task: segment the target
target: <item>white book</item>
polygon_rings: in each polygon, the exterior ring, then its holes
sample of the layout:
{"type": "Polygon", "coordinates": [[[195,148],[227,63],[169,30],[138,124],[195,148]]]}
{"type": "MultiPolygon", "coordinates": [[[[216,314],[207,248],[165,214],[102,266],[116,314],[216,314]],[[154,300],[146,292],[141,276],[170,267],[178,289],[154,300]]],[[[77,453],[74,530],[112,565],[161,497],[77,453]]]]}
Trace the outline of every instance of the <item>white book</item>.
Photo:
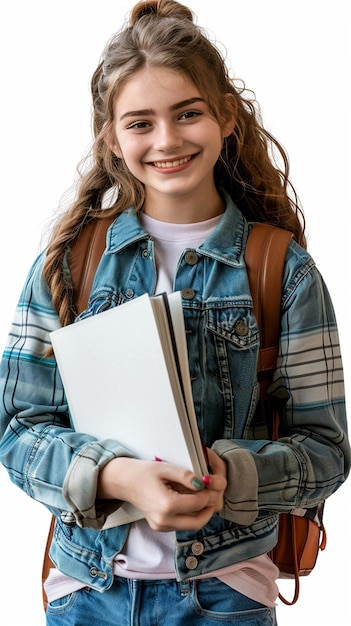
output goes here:
{"type": "MultiPolygon", "coordinates": [[[[146,460],[162,459],[190,469],[200,477],[208,472],[200,435],[198,430],[192,396],[183,313],[180,292],[168,295],[150,296],[146,294],[107,311],[59,329],[51,333],[53,347],[66,395],[73,425],[76,431],[90,434],[100,440],[115,439],[137,457],[146,460]]],[[[141,518],[143,514],[126,502],[113,517],[113,526],[141,518]]]]}

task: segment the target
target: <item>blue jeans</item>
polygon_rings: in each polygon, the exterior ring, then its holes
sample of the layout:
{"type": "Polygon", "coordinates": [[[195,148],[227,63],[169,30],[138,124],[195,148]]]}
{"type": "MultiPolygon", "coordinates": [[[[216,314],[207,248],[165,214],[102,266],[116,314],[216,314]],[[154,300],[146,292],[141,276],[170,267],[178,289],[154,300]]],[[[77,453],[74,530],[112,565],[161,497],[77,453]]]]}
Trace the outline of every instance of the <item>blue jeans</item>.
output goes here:
{"type": "Polygon", "coordinates": [[[248,598],[214,578],[204,580],[182,583],[166,580],[133,580],[116,577],[112,588],[103,594],[87,588],[73,593],[49,604],[46,614],[47,626],[88,626],[95,624],[102,626],[222,626],[232,624],[248,626],[276,626],[275,609],[267,607],[248,598]]]}

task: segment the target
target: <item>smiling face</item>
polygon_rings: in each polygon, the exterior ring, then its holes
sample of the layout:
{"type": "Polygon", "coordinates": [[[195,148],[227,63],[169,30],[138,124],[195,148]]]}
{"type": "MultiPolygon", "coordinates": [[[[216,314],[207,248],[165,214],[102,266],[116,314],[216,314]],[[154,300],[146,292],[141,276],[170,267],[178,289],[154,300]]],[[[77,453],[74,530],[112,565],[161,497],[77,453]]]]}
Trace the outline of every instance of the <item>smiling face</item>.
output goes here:
{"type": "Polygon", "coordinates": [[[196,86],[184,74],[159,67],[141,69],[124,85],[115,102],[114,111],[114,135],[110,147],[117,156],[124,160],[131,173],[144,185],[146,197],[144,211],[162,221],[182,222],[201,221],[217,215],[222,204],[214,182],[213,169],[221,151],[224,137],[233,132],[234,118],[229,119],[223,130],[211,113],[205,101],[196,86]]]}

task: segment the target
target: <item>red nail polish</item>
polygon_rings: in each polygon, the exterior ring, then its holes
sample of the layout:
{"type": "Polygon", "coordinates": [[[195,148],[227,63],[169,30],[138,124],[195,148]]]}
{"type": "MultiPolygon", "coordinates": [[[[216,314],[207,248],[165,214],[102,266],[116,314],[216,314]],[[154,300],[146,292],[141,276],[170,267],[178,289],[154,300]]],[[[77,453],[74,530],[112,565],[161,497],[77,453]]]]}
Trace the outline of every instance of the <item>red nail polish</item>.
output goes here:
{"type": "Polygon", "coordinates": [[[202,476],[202,482],[203,482],[205,486],[209,486],[211,483],[211,477],[208,475],[204,476],[202,476]]]}

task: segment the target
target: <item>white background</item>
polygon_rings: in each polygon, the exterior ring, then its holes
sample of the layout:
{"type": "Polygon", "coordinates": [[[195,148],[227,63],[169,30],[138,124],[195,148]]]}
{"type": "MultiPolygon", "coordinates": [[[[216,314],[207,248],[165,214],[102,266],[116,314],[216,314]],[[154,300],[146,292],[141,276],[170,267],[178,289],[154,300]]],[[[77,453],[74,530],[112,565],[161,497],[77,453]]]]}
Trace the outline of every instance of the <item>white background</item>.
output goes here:
{"type": "MultiPolygon", "coordinates": [[[[248,87],[254,90],[262,107],[265,124],[288,150],[291,163],[291,177],[304,206],[310,250],[326,281],[335,305],[343,351],[349,414],[351,391],[349,307],[350,193],[350,73],[350,18],[347,0],[217,0],[213,3],[200,0],[189,0],[188,4],[198,17],[198,22],[227,49],[229,63],[235,75],[244,79],[248,87]]],[[[1,274],[0,343],[4,344],[22,284],[63,194],[74,182],[76,166],[88,147],[91,137],[89,81],[107,39],[120,27],[134,0],[65,0],[47,2],[43,0],[15,0],[1,5],[1,200],[2,224],[0,235],[1,274]]],[[[45,623],[41,603],[41,564],[49,518],[47,511],[11,484],[4,469],[0,467],[1,499],[0,530],[1,554],[0,583],[2,623],[8,626],[41,626],[45,623]]],[[[349,623],[350,570],[351,544],[350,538],[351,486],[349,481],[327,502],[325,519],[328,535],[328,545],[312,574],[302,580],[300,599],[295,607],[278,606],[279,626],[344,625],[349,623]]],[[[290,583],[282,589],[292,591],[290,583]]]]}

